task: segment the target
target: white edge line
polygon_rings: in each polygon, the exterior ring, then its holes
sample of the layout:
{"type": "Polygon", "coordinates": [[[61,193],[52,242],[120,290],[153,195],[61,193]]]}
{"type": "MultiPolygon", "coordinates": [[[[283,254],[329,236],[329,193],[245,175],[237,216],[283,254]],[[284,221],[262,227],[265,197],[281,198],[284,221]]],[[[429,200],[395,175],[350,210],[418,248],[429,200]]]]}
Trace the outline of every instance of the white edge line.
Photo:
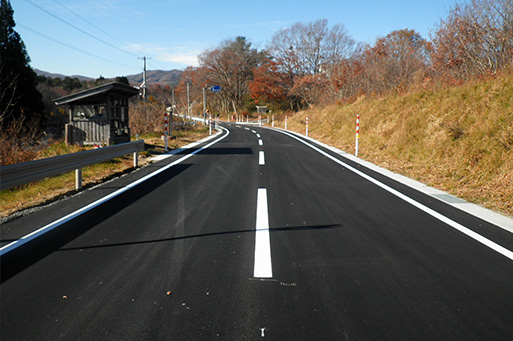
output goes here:
{"type": "Polygon", "coordinates": [[[257,212],[256,221],[255,244],[255,249],[254,270],[253,277],[258,278],[273,278],[269,228],[268,208],[267,199],[267,190],[264,188],[258,188],[257,197],[257,212]]]}
{"type": "Polygon", "coordinates": [[[207,137],[195,142],[193,142],[187,145],[177,149],[175,149],[167,153],[155,156],[156,157],[151,158],[151,161],[160,161],[170,157],[190,148],[193,148],[205,142],[215,138],[221,134],[223,132],[219,129],[218,128],[218,132],[213,135],[207,137]]]}
{"type": "MultiPolygon", "coordinates": [[[[396,173],[350,154],[309,137],[297,133],[293,133],[305,139],[315,143],[331,151],[365,167],[427,195],[434,199],[442,202],[455,208],[499,227],[513,234],[513,219],[481,206],[467,202],[464,200],[437,189],[426,185],[420,182],[396,173]]],[[[282,131],[278,128],[267,128],[279,131],[282,131]]]]}
{"type": "Polygon", "coordinates": [[[227,132],[226,134],[199,149],[192,152],[152,173],[151,173],[136,181],[131,183],[124,187],[77,210],[22,237],[21,238],[6,245],[0,248],[0,256],[1,256],[34,239],[75,218],[80,215],[87,212],[96,207],[121,194],[168,169],[182,162],[196,154],[206,149],[225,138],[229,135],[229,131],[227,129],[220,127],[227,132]]]}
{"type": "Polygon", "coordinates": [[[445,223],[475,240],[490,248],[513,261],[513,252],[500,245],[499,245],[449,218],[420,203],[392,188],[384,184],[338,159],[294,135],[283,131],[277,130],[284,134],[289,136],[299,141],[320,153],[330,159],[378,186],[405,201],[441,221],[445,223]]]}

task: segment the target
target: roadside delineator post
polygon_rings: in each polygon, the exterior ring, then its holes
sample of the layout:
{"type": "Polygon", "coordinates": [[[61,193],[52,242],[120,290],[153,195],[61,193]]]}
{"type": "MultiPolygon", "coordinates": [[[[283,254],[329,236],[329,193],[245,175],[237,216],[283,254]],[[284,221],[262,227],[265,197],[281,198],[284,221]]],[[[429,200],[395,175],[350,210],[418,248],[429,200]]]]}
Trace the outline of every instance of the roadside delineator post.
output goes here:
{"type": "Polygon", "coordinates": [[[272,125],[273,129],[275,125],[274,116],[275,115],[272,115],[272,125]]]}
{"type": "Polygon", "coordinates": [[[307,114],[306,119],[306,135],[308,138],[309,126],[309,117],[307,114]]]}
{"type": "Polygon", "coordinates": [[[210,113],[209,118],[209,135],[212,135],[212,116],[210,113]]]}
{"type": "Polygon", "coordinates": [[[361,116],[357,115],[356,124],[356,133],[355,150],[355,156],[358,157],[359,141],[359,125],[360,117],[361,116]]]}
{"type": "Polygon", "coordinates": [[[287,130],[287,115],[285,115],[285,130],[287,130]]]}

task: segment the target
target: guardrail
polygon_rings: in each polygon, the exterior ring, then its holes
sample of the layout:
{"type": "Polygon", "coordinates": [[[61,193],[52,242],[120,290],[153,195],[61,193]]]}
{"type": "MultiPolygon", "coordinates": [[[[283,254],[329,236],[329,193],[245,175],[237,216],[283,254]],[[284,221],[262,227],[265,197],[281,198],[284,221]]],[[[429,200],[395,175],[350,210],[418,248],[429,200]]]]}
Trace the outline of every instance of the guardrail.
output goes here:
{"type": "Polygon", "coordinates": [[[138,152],[144,150],[144,140],[133,141],[112,146],[91,150],[59,156],[17,164],[0,167],[0,190],[3,190],[45,178],[76,170],[76,189],[82,189],[82,168],[106,161],[132,153],[134,154],[134,167],[138,167],[138,152]]]}

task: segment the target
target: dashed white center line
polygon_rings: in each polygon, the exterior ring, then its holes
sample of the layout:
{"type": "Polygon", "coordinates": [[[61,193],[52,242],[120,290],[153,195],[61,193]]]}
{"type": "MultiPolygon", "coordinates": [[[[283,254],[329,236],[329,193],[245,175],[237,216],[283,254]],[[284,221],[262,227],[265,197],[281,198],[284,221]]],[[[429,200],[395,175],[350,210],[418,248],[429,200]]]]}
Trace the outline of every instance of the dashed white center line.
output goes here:
{"type": "Polygon", "coordinates": [[[256,135],[259,139],[261,137],[260,134],[257,133],[256,135]]]}
{"type": "Polygon", "coordinates": [[[267,192],[265,188],[259,188],[257,194],[257,207],[256,226],[255,245],[254,276],[256,278],[272,278],[273,275],[272,270],[269,225],[267,197],[267,192]]]}
{"type": "Polygon", "coordinates": [[[255,130],[251,130],[252,132],[256,134],[256,131],[255,130]]]}
{"type": "Polygon", "coordinates": [[[260,151],[259,154],[259,165],[265,165],[265,158],[264,151],[260,151]]]}
{"type": "Polygon", "coordinates": [[[258,142],[261,147],[263,144],[263,142],[260,138],[258,142]]]}

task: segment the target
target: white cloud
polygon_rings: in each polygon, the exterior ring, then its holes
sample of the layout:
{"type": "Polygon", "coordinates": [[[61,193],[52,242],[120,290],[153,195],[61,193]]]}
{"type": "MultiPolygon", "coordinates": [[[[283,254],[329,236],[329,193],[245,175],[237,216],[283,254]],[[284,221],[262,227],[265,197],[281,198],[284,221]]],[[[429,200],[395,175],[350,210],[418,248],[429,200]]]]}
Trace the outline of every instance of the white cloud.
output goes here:
{"type": "Polygon", "coordinates": [[[159,62],[174,63],[181,64],[185,66],[198,66],[197,56],[201,51],[185,46],[163,46],[151,43],[146,43],[144,44],[132,44],[125,47],[126,50],[145,55],[159,62]]]}

